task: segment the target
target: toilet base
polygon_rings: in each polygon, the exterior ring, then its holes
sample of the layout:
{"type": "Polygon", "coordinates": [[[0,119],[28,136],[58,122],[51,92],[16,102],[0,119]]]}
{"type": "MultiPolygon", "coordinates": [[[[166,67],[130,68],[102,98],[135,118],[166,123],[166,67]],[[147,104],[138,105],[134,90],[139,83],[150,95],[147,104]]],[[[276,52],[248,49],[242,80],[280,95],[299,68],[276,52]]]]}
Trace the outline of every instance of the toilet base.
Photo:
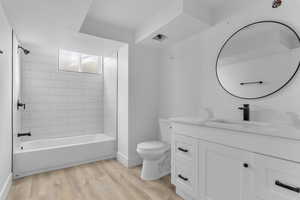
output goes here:
{"type": "Polygon", "coordinates": [[[171,170],[171,154],[169,150],[163,157],[157,160],[144,160],[141,174],[141,178],[144,180],[156,180],[160,178],[169,174],[170,174],[171,170]]]}

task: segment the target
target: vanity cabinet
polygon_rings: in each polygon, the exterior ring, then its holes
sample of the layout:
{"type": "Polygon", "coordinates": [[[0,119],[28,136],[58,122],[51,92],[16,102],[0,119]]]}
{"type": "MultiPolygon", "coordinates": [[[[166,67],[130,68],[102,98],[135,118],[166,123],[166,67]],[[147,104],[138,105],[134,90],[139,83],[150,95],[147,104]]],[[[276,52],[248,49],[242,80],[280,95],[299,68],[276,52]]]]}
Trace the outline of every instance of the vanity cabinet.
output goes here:
{"type": "Polygon", "coordinates": [[[175,134],[173,137],[172,153],[173,151],[172,176],[172,182],[176,187],[178,194],[188,200],[200,199],[219,200],[223,200],[227,199],[234,200],[254,200],[249,196],[252,194],[249,190],[251,186],[251,181],[253,178],[253,172],[250,167],[252,164],[252,156],[247,152],[208,142],[203,141],[180,135],[175,134]]]}
{"type": "Polygon", "coordinates": [[[252,192],[250,190],[252,185],[250,180],[253,180],[252,159],[251,155],[247,152],[236,149],[226,147],[221,145],[205,142],[199,141],[199,166],[201,165],[198,178],[199,182],[199,196],[203,198],[200,199],[219,200],[223,200],[227,199],[234,200],[253,200],[251,197],[252,192]]]}
{"type": "MultiPolygon", "coordinates": [[[[263,155],[263,153],[249,151],[241,148],[222,144],[218,139],[218,132],[215,136],[212,131],[208,136],[205,133],[206,128],[184,125],[173,125],[172,146],[172,182],[176,187],[176,192],[186,200],[293,200],[300,199],[300,164],[297,162],[289,161],[271,156],[263,155]]],[[[244,142],[249,143],[249,140],[244,142]]]]}

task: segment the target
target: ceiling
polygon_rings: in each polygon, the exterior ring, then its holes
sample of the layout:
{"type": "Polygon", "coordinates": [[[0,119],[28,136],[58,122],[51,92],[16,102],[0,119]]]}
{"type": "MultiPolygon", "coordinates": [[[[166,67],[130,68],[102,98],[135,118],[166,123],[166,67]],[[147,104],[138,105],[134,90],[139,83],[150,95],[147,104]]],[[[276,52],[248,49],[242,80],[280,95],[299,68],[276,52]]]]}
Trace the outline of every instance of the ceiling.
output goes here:
{"type": "Polygon", "coordinates": [[[63,48],[97,55],[98,54],[104,55],[110,53],[124,44],[122,43],[81,33],[79,33],[80,28],[84,20],[93,0],[26,0],[22,1],[18,0],[2,0],[2,4],[8,18],[11,23],[18,38],[25,46],[27,45],[32,48],[56,51],[57,48],[63,48]]]}
{"type": "Polygon", "coordinates": [[[110,24],[132,30],[136,30],[140,26],[147,20],[158,12],[163,10],[176,0],[94,0],[92,3],[89,11],[87,17],[99,22],[105,22],[106,24],[110,24]]]}
{"type": "Polygon", "coordinates": [[[55,27],[58,29],[62,28],[71,30],[78,31],[86,15],[86,13],[89,9],[92,0],[86,0],[82,1],[74,0],[26,0],[22,1],[18,0],[1,0],[4,8],[14,28],[25,27],[31,28],[33,29],[38,28],[55,27]]]}
{"type": "Polygon", "coordinates": [[[225,3],[230,3],[230,0],[199,0],[203,2],[203,5],[205,5],[211,8],[219,7],[219,6],[224,4],[225,3]]]}
{"type": "MultiPolygon", "coordinates": [[[[163,13],[171,7],[177,7],[182,4],[182,0],[22,0],[1,0],[5,11],[12,25],[20,40],[24,43],[43,43],[49,45],[59,45],[67,42],[64,42],[70,33],[73,39],[78,38],[83,41],[87,40],[88,34],[79,33],[83,23],[90,19],[96,22],[96,27],[104,27],[100,25],[105,23],[105,27],[112,26],[128,30],[134,33],[148,21],[152,19],[155,15],[163,13]],[[80,36],[73,36],[77,34],[82,34],[80,36]]],[[[237,8],[234,6],[229,6],[239,1],[246,1],[244,0],[195,0],[201,2],[201,9],[215,10],[211,13],[222,13],[222,17],[226,15],[226,8],[230,7],[237,8]]],[[[103,46],[109,46],[111,41],[112,47],[120,46],[120,43],[95,37],[90,40],[100,39],[100,43],[106,44],[103,46]]],[[[86,42],[78,42],[83,45],[86,42]]],[[[178,10],[183,9],[178,7],[178,10]]],[[[69,41],[66,43],[73,43],[69,41]]]]}
{"type": "MultiPolygon", "coordinates": [[[[160,12],[165,10],[173,4],[179,3],[177,0],[122,0],[93,0],[89,11],[86,18],[96,21],[101,22],[128,29],[128,30],[135,31],[140,28],[143,24],[156,14],[160,12]]],[[[227,5],[238,0],[199,0],[203,6],[208,9],[219,9],[226,3],[227,5]]]]}

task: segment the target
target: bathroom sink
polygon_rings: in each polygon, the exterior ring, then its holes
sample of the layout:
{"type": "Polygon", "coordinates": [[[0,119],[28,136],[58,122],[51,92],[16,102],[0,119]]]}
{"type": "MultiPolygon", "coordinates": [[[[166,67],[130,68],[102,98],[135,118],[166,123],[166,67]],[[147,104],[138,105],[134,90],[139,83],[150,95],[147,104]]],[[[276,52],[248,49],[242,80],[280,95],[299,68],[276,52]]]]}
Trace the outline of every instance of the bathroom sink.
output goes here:
{"type": "Polygon", "coordinates": [[[206,121],[207,123],[207,118],[195,117],[173,117],[175,118],[170,118],[170,121],[174,122],[178,122],[192,124],[200,125],[205,123],[206,121]]]}
{"type": "Polygon", "coordinates": [[[254,133],[265,132],[269,132],[277,130],[271,124],[262,122],[250,121],[240,121],[236,120],[220,119],[211,119],[206,121],[205,125],[218,128],[222,128],[234,130],[250,132],[254,133]]]}
{"type": "Polygon", "coordinates": [[[210,119],[205,122],[205,126],[207,126],[216,128],[220,128],[232,130],[239,131],[256,134],[269,136],[273,136],[285,138],[292,139],[300,140],[300,128],[291,125],[285,124],[276,124],[264,122],[250,121],[240,121],[236,120],[220,119],[210,119]]]}
{"type": "Polygon", "coordinates": [[[240,126],[251,126],[249,127],[253,126],[254,127],[263,126],[263,127],[271,125],[269,123],[253,121],[241,121],[235,120],[219,119],[209,119],[211,120],[207,120],[206,123],[207,124],[213,123],[221,125],[226,125],[224,126],[228,125],[235,126],[233,125],[240,126]]]}
{"type": "Polygon", "coordinates": [[[218,128],[236,131],[253,134],[269,136],[285,138],[287,139],[300,140],[300,126],[298,127],[288,124],[273,123],[253,121],[232,120],[228,119],[220,119],[216,118],[210,119],[199,118],[187,117],[179,117],[170,119],[173,122],[177,122],[181,123],[188,124],[203,126],[214,128],[218,128]]]}

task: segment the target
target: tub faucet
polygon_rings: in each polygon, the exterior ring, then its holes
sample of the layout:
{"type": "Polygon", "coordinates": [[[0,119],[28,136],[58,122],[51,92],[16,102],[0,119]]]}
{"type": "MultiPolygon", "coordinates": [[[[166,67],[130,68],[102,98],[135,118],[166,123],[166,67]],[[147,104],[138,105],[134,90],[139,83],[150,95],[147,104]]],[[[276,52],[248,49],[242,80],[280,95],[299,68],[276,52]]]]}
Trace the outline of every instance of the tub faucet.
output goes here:
{"type": "Polygon", "coordinates": [[[243,120],[246,121],[250,121],[250,105],[248,104],[243,104],[243,107],[239,107],[238,109],[243,110],[243,120]]]}
{"type": "Polygon", "coordinates": [[[17,137],[30,136],[31,136],[31,132],[26,132],[28,133],[19,133],[18,132],[17,137]]]}
{"type": "Polygon", "coordinates": [[[26,107],[26,104],[21,102],[19,99],[17,102],[17,109],[18,111],[21,106],[25,111],[26,107]]]}

